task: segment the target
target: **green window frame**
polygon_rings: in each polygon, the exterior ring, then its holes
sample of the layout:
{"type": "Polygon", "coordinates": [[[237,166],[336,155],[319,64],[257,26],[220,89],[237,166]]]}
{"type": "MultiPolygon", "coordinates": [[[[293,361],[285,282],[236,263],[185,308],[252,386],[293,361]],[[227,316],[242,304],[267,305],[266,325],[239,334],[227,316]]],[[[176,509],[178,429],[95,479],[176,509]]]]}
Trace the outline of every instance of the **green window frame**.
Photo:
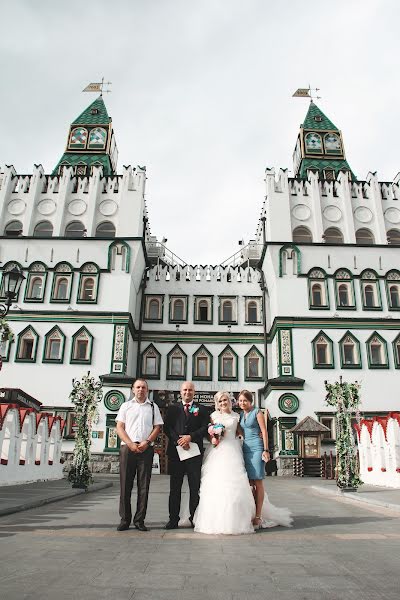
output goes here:
{"type": "Polygon", "coordinates": [[[30,266],[25,286],[24,302],[29,303],[44,303],[47,277],[47,269],[44,264],[39,262],[35,262],[30,266]],[[39,294],[33,294],[34,286],[38,284],[36,280],[40,280],[41,288],[39,294]]]}
{"type": "Polygon", "coordinates": [[[194,305],[194,313],[193,320],[195,324],[213,324],[213,296],[208,296],[195,296],[194,305]],[[201,318],[204,314],[204,310],[207,305],[207,319],[201,318]]]}
{"type": "Polygon", "coordinates": [[[161,355],[152,343],[142,352],[141,363],[141,375],[147,379],[160,379],[161,359],[161,355]]]}
{"type": "Polygon", "coordinates": [[[18,336],[15,357],[15,362],[33,363],[37,362],[36,361],[38,346],[39,336],[35,329],[30,325],[20,332],[18,336]],[[30,357],[27,357],[29,353],[30,357]]]}
{"type": "Polygon", "coordinates": [[[192,360],[192,379],[199,381],[211,381],[213,372],[213,356],[207,349],[203,344],[198,349],[193,355],[192,360]],[[205,375],[199,374],[200,372],[205,373],[205,375]],[[204,372],[204,364],[206,368],[204,372]]]}
{"type": "Polygon", "coordinates": [[[355,295],[353,275],[346,269],[340,269],[334,274],[336,310],[357,310],[355,295]]]}
{"type": "Polygon", "coordinates": [[[339,344],[341,363],[341,367],[347,369],[362,369],[362,363],[360,343],[358,339],[348,330],[340,340],[339,344]],[[352,362],[349,360],[351,351],[350,349],[351,345],[354,349],[354,353],[353,355],[354,361],[352,362]]]}
{"type": "Polygon", "coordinates": [[[118,453],[120,449],[121,442],[117,434],[116,429],[116,423],[115,419],[117,414],[113,414],[106,414],[106,421],[105,444],[104,451],[112,453],[118,453]]]}
{"type": "Polygon", "coordinates": [[[122,257],[120,259],[121,270],[124,272],[129,273],[130,269],[131,247],[128,244],[122,241],[118,240],[111,243],[108,249],[108,270],[111,271],[116,270],[117,258],[118,256],[122,257]]]}
{"type": "Polygon", "coordinates": [[[369,369],[389,369],[389,364],[387,344],[386,340],[378,333],[374,332],[366,341],[368,363],[369,369]],[[380,356],[381,362],[376,362],[377,356],[378,356],[377,351],[378,347],[380,347],[378,351],[380,356]]]}
{"type": "Polygon", "coordinates": [[[50,303],[61,303],[66,304],[70,303],[73,280],[73,268],[69,263],[63,262],[65,263],[59,263],[55,268],[53,277],[50,303]],[[61,286],[65,287],[65,295],[61,290],[61,286]]]}
{"type": "Polygon", "coordinates": [[[392,346],[394,358],[394,364],[396,369],[400,369],[400,334],[398,334],[392,342],[392,346]]]}
{"type": "Polygon", "coordinates": [[[182,324],[188,323],[188,295],[169,295],[169,323],[182,324]],[[182,303],[182,317],[177,316],[177,306],[180,306],[180,303],[182,303]]]}
{"type": "Polygon", "coordinates": [[[363,271],[360,275],[360,291],[363,310],[374,311],[382,311],[382,303],[379,279],[376,273],[370,269],[363,271]],[[371,305],[370,303],[372,298],[373,304],[371,305]]]}
{"type": "Polygon", "coordinates": [[[263,381],[264,357],[254,344],[246,354],[244,358],[244,377],[245,381],[263,381]],[[251,375],[251,372],[254,368],[254,364],[257,364],[257,371],[258,375],[256,376],[251,375]],[[253,366],[251,366],[251,361],[253,361],[253,366]]]}
{"type": "Polygon", "coordinates": [[[218,358],[218,379],[221,381],[238,381],[238,355],[234,351],[230,345],[227,345],[219,355],[218,358]]]}
{"type": "Polygon", "coordinates": [[[94,338],[87,328],[83,325],[72,337],[71,351],[70,358],[70,364],[91,364],[92,358],[94,338]],[[85,359],[83,356],[83,352],[85,348],[85,344],[86,346],[85,359]]]}
{"type": "Polygon", "coordinates": [[[166,380],[186,380],[187,364],[187,356],[185,352],[180,348],[179,344],[176,344],[167,355],[167,365],[166,380]],[[176,372],[177,370],[176,366],[180,366],[178,365],[181,364],[180,374],[176,372]]]}
{"type": "Polygon", "coordinates": [[[330,306],[328,288],[325,270],[318,268],[314,268],[309,272],[308,277],[309,305],[309,310],[329,310],[330,306]],[[321,300],[320,303],[316,302],[319,292],[321,300]],[[316,287],[319,286],[319,289],[316,287]]]}
{"type": "Polygon", "coordinates": [[[334,361],[333,342],[322,330],[314,338],[311,343],[312,343],[313,357],[313,369],[332,369],[335,365],[334,361]],[[324,343],[326,346],[326,356],[327,360],[325,362],[321,362],[321,358],[323,351],[319,346],[323,346],[324,343]]]}
{"type": "Polygon", "coordinates": [[[388,307],[389,311],[400,311],[400,272],[396,270],[391,270],[386,274],[385,283],[387,299],[388,307]]]}
{"type": "Polygon", "coordinates": [[[98,300],[98,293],[100,278],[99,274],[100,268],[94,263],[85,263],[82,267],[80,273],[78,286],[77,303],[80,304],[96,304],[98,300]]]}
{"type": "Polygon", "coordinates": [[[58,326],[55,326],[45,335],[45,339],[43,349],[42,362],[52,364],[62,364],[64,359],[65,343],[66,336],[58,326]],[[52,358],[52,348],[53,342],[57,342],[55,341],[59,341],[59,351],[58,358],[52,358]]]}

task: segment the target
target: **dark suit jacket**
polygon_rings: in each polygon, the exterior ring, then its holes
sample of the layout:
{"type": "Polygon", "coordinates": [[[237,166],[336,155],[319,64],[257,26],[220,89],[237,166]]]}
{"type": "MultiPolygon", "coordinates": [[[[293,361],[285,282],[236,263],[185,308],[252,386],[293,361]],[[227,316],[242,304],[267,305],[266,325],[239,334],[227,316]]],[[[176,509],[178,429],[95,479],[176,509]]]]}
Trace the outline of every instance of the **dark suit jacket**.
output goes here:
{"type": "Polygon", "coordinates": [[[171,459],[179,460],[178,454],[176,450],[176,446],[180,435],[190,435],[193,442],[198,444],[202,454],[204,450],[203,443],[203,438],[207,433],[209,418],[207,409],[200,405],[193,403],[193,407],[198,409],[198,414],[196,417],[193,413],[189,413],[186,417],[182,401],[178,404],[169,406],[165,417],[164,430],[169,440],[167,454],[171,459]]]}

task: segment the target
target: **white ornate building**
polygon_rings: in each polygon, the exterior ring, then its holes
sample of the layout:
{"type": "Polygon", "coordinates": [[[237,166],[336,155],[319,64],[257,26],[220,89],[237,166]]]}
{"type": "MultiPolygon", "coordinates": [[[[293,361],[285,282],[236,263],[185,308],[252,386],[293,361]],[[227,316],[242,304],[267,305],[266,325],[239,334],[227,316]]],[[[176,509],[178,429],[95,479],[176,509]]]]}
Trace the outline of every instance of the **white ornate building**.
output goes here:
{"type": "MultiPolygon", "coordinates": [[[[294,156],[295,177],[289,178],[286,170],[266,169],[266,195],[254,240],[221,266],[187,266],[150,235],[144,194],[146,175],[145,167],[126,167],[117,175],[117,153],[111,121],[101,95],[71,124],[66,149],[52,175],[36,164],[32,175],[18,175],[11,165],[0,169],[0,258],[2,271],[19,265],[26,278],[8,317],[15,334],[15,342],[2,344],[3,368],[0,375],[2,386],[20,388],[43,403],[44,409],[67,418],[65,451],[73,447],[73,414],[68,400],[72,377],[78,378],[88,370],[103,379],[105,395],[93,440],[93,451],[103,458],[118,450],[113,421],[118,407],[127,398],[132,379],[140,373],[149,380],[153,397],[161,406],[176,401],[181,380],[193,379],[201,402],[209,403],[217,390],[227,389],[236,395],[243,387],[253,391],[258,406],[265,407],[276,456],[297,455],[296,441],[289,429],[309,414],[328,427],[327,443],[335,437],[332,415],[324,404],[324,380],[342,377],[362,381],[363,411],[367,414],[382,414],[397,410],[400,357],[400,276],[399,257],[400,231],[400,181],[380,182],[371,172],[364,181],[357,179],[347,162],[341,133],[315,104],[311,103],[297,140],[294,156]]],[[[311,458],[316,452],[315,439],[309,435],[307,451],[311,458]]]]}

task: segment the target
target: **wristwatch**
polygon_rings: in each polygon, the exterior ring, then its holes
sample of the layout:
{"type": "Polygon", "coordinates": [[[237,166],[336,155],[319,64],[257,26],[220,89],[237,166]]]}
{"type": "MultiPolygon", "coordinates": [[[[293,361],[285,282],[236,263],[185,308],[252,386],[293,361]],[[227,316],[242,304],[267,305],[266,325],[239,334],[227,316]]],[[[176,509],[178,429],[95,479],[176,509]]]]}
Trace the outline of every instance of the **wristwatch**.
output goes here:
{"type": "Polygon", "coordinates": [[[146,439],[146,441],[148,444],[148,445],[152,447],[153,445],[154,447],[154,442],[149,440],[150,439],[146,439]]]}

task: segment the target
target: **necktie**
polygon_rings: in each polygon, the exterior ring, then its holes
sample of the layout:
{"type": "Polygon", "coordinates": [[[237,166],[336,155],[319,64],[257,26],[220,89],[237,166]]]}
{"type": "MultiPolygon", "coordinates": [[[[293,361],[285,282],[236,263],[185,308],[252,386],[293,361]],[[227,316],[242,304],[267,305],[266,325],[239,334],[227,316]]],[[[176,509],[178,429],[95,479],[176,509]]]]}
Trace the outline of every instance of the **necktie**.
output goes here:
{"type": "Polygon", "coordinates": [[[190,406],[190,403],[186,403],[184,406],[184,410],[186,415],[188,415],[190,406]]]}

